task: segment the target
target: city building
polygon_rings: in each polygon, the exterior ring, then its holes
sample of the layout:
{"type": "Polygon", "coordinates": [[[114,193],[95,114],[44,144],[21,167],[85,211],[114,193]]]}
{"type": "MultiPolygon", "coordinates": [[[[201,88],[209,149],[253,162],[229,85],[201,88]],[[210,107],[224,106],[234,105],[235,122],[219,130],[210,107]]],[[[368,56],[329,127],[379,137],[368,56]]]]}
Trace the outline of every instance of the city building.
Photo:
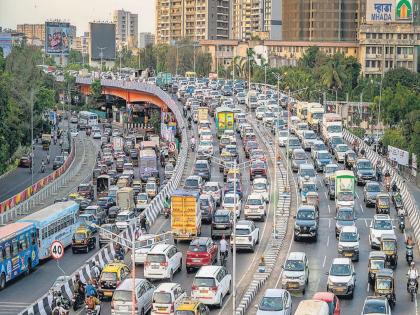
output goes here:
{"type": "Polygon", "coordinates": [[[139,36],[139,48],[143,49],[144,48],[149,45],[153,45],[155,41],[155,35],[149,32],[141,32],[139,36]]]}
{"type": "Polygon", "coordinates": [[[232,38],[244,40],[249,40],[257,38],[262,40],[267,39],[278,40],[282,39],[281,21],[282,17],[282,0],[232,0],[232,38]]]}
{"type": "Polygon", "coordinates": [[[17,32],[25,34],[27,41],[28,44],[39,46],[43,46],[45,42],[45,24],[18,24],[17,27],[17,32]]]}
{"type": "Polygon", "coordinates": [[[114,10],[112,16],[113,23],[116,25],[116,36],[117,46],[120,50],[124,46],[130,49],[138,47],[138,14],[134,14],[128,11],[122,10],[114,10]]]}
{"type": "Polygon", "coordinates": [[[294,41],[325,41],[329,42],[338,41],[348,41],[353,42],[357,40],[358,29],[360,22],[360,9],[366,0],[287,0],[282,3],[283,11],[282,30],[283,40],[294,41]]]}
{"type": "Polygon", "coordinates": [[[183,39],[187,39],[195,41],[207,39],[229,39],[230,31],[230,0],[156,0],[156,43],[172,43],[183,39]]]}

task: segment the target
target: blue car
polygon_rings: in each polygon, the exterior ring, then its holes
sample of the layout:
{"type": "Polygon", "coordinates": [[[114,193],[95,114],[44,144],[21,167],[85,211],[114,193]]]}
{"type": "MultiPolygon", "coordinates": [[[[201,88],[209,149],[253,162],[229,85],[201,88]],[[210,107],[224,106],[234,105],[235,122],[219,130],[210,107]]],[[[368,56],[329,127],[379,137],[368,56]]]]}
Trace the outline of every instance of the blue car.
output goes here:
{"type": "Polygon", "coordinates": [[[321,172],[323,171],[325,166],[331,163],[332,159],[332,158],[329,152],[325,150],[321,150],[321,151],[316,152],[314,166],[317,172],[321,172]]]}

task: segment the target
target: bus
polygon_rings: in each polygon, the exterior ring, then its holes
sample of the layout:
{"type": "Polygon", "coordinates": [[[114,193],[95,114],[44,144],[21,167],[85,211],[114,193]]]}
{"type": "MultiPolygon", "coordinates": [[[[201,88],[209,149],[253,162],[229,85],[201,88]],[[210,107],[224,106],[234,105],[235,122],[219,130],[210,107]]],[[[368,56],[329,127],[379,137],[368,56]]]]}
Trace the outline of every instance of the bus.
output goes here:
{"type": "Polygon", "coordinates": [[[139,159],[139,161],[140,177],[142,181],[146,181],[150,177],[158,177],[159,173],[158,170],[156,152],[152,149],[142,149],[144,150],[140,150],[139,159]]]}
{"type": "Polygon", "coordinates": [[[343,207],[354,207],[355,197],[354,199],[355,193],[355,176],[353,172],[348,170],[337,170],[335,173],[335,186],[336,204],[336,208],[343,207]]]}
{"type": "Polygon", "coordinates": [[[234,114],[231,108],[225,107],[217,107],[215,117],[216,121],[216,125],[218,137],[219,137],[223,134],[225,130],[235,130],[234,121],[234,114]]]}
{"type": "Polygon", "coordinates": [[[68,201],[64,202],[60,202],[56,203],[27,216],[17,222],[27,222],[35,225],[38,237],[39,257],[40,260],[46,259],[50,257],[50,247],[53,241],[60,241],[64,247],[71,245],[74,232],[80,226],[79,217],[79,204],[73,201],[68,201]]]}
{"type": "Polygon", "coordinates": [[[37,231],[35,225],[29,222],[16,222],[0,227],[0,290],[4,289],[8,282],[25,273],[29,273],[39,264],[37,231]]]}
{"type": "Polygon", "coordinates": [[[98,115],[95,113],[86,111],[83,111],[79,112],[79,124],[82,124],[86,126],[94,126],[98,125],[98,115]]]}
{"type": "Polygon", "coordinates": [[[185,73],[185,77],[188,78],[194,78],[198,75],[195,74],[197,73],[192,71],[188,71],[185,73]]]}

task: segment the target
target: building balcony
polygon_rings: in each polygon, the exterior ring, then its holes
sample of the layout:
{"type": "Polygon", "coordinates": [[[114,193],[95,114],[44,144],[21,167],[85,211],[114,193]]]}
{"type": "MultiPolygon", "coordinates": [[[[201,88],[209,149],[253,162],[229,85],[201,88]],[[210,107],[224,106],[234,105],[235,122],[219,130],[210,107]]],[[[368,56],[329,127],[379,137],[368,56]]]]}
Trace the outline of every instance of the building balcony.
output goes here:
{"type": "Polygon", "coordinates": [[[380,74],[382,73],[382,69],[379,67],[365,67],[365,74],[380,74]]]}
{"type": "Polygon", "coordinates": [[[366,54],[366,59],[373,60],[382,59],[383,57],[383,55],[381,54],[366,54]]]}
{"type": "Polygon", "coordinates": [[[397,60],[402,61],[412,61],[414,60],[414,56],[411,54],[397,54],[396,57],[397,60]]]}

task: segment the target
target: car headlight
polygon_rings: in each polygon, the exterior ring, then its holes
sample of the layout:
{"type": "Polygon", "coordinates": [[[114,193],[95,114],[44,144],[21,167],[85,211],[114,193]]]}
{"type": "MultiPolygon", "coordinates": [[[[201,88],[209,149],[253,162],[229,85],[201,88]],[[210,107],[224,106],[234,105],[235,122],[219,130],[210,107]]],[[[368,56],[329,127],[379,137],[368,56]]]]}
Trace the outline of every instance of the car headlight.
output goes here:
{"type": "Polygon", "coordinates": [[[300,230],[300,226],[295,223],[294,228],[298,230],[299,228],[300,230]]]}
{"type": "Polygon", "coordinates": [[[359,249],[359,245],[355,245],[353,248],[353,249],[358,251],[359,249]]]}
{"type": "Polygon", "coordinates": [[[334,284],[329,277],[327,281],[328,286],[333,286],[334,284]]]}
{"type": "Polygon", "coordinates": [[[341,251],[343,250],[343,247],[340,243],[338,246],[338,250],[341,251]]]}

